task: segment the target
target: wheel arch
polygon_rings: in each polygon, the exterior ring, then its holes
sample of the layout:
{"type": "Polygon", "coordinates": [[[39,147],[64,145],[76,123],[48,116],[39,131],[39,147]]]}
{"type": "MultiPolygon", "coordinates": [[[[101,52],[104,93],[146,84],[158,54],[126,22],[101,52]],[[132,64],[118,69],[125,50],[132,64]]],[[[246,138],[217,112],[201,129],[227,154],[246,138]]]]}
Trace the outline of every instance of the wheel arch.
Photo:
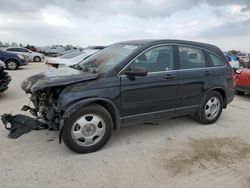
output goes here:
{"type": "Polygon", "coordinates": [[[121,125],[121,121],[118,109],[116,107],[113,103],[113,102],[108,99],[104,98],[93,98],[89,99],[86,99],[78,101],[69,107],[67,109],[64,113],[61,120],[59,130],[59,141],[61,144],[61,138],[62,130],[64,125],[65,119],[66,119],[73,113],[80,108],[82,108],[91,104],[98,104],[105,108],[111,115],[113,123],[113,129],[118,130],[119,130],[121,125]]]}
{"type": "MultiPolygon", "coordinates": [[[[113,127],[115,130],[119,130],[120,128],[121,123],[120,116],[119,112],[117,108],[113,103],[113,102],[108,99],[104,98],[92,98],[90,99],[84,99],[76,102],[70,106],[66,109],[63,115],[63,119],[67,119],[70,115],[80,108],[82,108],[91,104],[96,104],[100,105],[106,109],[110,114],[112,118],[114,125],[114,127],[113,127]]],[[[61,125],[60,128],[61,130],[61,125]]]]}
{"type": "Polygon", "coordinates": [[[5,60],[5,64],[6,63],[10,61],[15,61],[18,65],[19,66],[20,65],[18,60],[14,58],[9,58],[5,60]]]}

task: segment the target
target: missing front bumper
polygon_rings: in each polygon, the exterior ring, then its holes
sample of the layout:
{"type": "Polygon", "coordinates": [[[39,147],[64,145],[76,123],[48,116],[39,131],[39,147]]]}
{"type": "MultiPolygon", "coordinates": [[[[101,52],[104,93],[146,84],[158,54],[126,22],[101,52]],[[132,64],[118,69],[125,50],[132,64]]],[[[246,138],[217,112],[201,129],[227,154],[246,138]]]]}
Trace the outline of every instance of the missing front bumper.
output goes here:
{"type": "Polygon", "coordinates": [[[20,114],[14,115],[14,116],[10,114],[3,114],[1,117],[1,119],[6,129],[10,131],[9,135],[7,136],[13,139],[15,139],[26,133],[30,132],[32,130],[39,130],[46,129],[49,127],[44,123],[28,116],[20,114]]]}

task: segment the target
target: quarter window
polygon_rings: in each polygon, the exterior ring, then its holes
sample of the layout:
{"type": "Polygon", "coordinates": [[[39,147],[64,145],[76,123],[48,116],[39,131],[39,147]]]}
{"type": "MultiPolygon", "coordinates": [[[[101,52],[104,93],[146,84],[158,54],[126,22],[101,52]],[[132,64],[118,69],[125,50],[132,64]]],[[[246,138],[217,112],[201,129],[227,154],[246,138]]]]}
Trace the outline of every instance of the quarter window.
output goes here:
{"type": "Polygon", "coordinates": [[[180,68],[183,69],[203,68],[206,67],[206,63],[204,55],[202,51],[202,50],[194,48],[188,47],[180,47],[182,46],[178,47],[179,54],[180,60],[180,68]]]}
{"type": "Polygon", "coordinates": [[[160,46],[162,47],[157,47],[150,49],[142,54],[137,58],[130,64],[130,68],[133,67],[143,67],[147,69],[149,73],[150,72],[157,72],[171,70],[173,69],[173,64],[174,60],[173,55],[173,47],[171,46],[160,46]]]}
{"type": "Polygon", "coordinates": [[[225,65],[225,62],[221,60],[221,59],[216,56],[212,54],[209,55],[214,66],[221,66],[225,65]]]}

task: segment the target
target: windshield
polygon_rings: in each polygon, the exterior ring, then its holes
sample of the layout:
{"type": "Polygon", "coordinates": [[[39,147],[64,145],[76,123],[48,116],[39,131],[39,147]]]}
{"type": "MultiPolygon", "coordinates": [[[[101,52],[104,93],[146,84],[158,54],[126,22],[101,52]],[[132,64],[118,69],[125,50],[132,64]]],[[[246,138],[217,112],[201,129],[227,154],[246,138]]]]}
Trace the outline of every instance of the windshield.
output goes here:
{"type": "Polygon", "coordinates": [[[84,53],[83,51],[77,51],[69,53],[68,53],[64,55],[63,55],[59,58],[70,59],[80,55],[84,53]]]}
{"type": "Polygon", "coordinates": [[[79,68],[83,70],[84,71],[88,71],[102,73],[106,72],[110,70],[115,66],[117,65],[132,53],[140,46],[138,45],[118,44],[114,44],[100,51],[86,59],[79,63],[79,68]]]}

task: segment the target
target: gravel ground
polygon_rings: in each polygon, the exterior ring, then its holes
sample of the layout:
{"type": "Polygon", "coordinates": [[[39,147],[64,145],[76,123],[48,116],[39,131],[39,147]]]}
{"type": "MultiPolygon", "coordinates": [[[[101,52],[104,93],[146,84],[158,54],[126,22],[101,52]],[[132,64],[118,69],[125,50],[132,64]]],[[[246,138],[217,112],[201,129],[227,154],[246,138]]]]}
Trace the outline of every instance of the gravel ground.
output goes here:
{"type": "MultiPolygon", "coordinates": [[[[218,122],[210,126],[203,126],[188,117],[173,119],[152,124],[137,125],[122,128],[119,132],[114,132],[110,141],[102,150],[94,153],[82,155],[72,153],[62,144],[58,144],[58,132],[45,131],[34,131],[15,140],[7,138],[8,133],[0,122],[0,187],[23,187],[27,188],[42,187],[137,187],[230,187],[250,187],[250,95],[246,96],[236,96],[235,100],[224,111],[218,122]]],[[[9,71],[13,79],[7,92],[0,94],[0,113],[20,113],[21,106],[28,103],[28,97],[20,88],[20,84],[23,79],[29,76],[43,71],[45,66],[41,63],[32,63],[16,71],[9,71]]]]}

